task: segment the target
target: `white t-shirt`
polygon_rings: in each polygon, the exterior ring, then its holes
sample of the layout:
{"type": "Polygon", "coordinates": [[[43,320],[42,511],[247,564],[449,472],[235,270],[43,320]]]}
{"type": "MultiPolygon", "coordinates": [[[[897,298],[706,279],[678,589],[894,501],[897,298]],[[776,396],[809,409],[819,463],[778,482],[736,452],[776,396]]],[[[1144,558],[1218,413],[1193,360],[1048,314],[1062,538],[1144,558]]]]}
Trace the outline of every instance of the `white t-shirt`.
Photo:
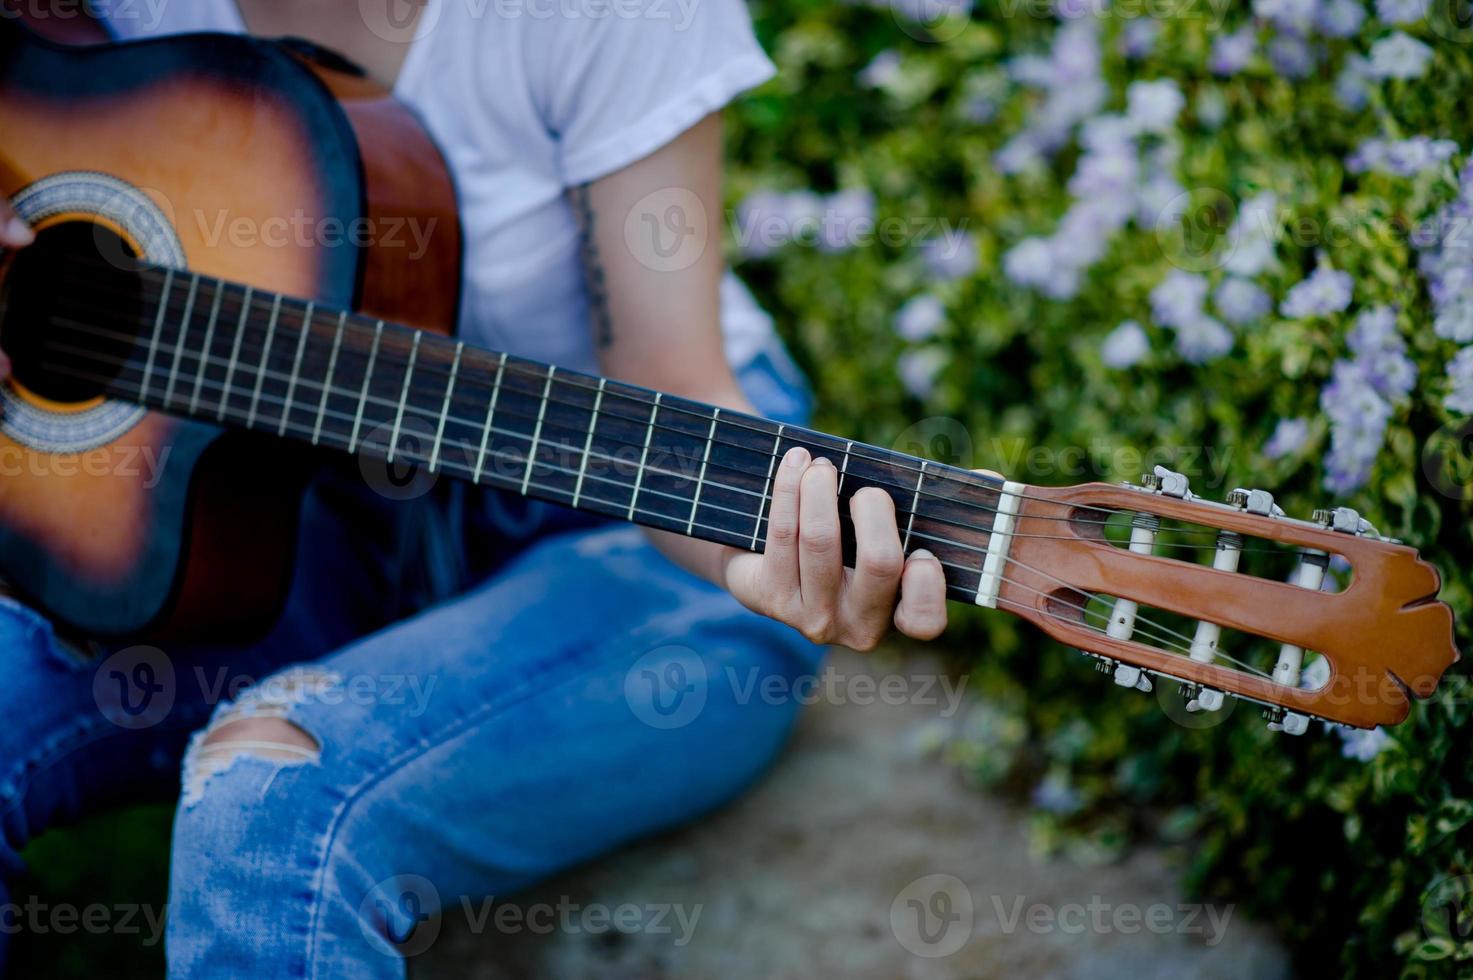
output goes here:
{"type": "MultiPolygon", "coordinates": [[[[741,92],[770,78],[775,70],[756,42],[743,0],[426,0],[394,94],[417,111],[445,154],[456,181],[466,242],[460,336],[472,343],[580,370],[594,370],[595,357],[576,226],[565,192],[645,157],[741,92]]],[[[97,3],[117,39],[196,31],[245,32],[236,0],[177,0],[164,4],[97,3]]],[[[722,317],[728,358],[740,368],[769,340],[773,325],[729,271],[722,286],[722,317]]],[[[400,0],[360,0],[364,3],[395,4],[400,0]]]]}

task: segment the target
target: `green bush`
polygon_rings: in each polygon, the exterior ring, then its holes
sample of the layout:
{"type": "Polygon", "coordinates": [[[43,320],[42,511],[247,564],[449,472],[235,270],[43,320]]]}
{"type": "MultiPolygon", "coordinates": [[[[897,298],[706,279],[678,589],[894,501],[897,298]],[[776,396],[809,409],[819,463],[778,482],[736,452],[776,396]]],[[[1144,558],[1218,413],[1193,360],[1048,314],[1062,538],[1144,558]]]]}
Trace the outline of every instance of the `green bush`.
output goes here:
{"type": "MultiPolygon", "coordinates": [[[[1294,517],[1331,502],[1356,507],[1384,532],[1417,545],[1445,574],[1444,596],[1466,624],[1470,603],[1469,505],[1473,468],[1463,448],[1472,364],[1453,360],[1473,335],[1461,276],[1473,276],[1473,234],[1461,227],[1473,185],[1457,171],[1473,141],[1467,107],[1473,64],[1460,5],[1316,0],[1211,8],[1201,4],[1130,5],[1159,15],[1151,24],[1094,4],[1083,17],[1059,17],[1016,0],[919,25],[880,7],[812,0],[757,0],[753,14],[780,76],[734,109],[730,130],[731,247],[740,272],[775,316],[820,394],[820,427],[887,446],[920,419],[954,418],[971,438],[951,458],[1038,484],[1133,479],[1155,462],[1191,473],[1196,491],[1218,499],[1238,485],[1269,487],[1294,517]],[[970,238],[947,256],[943,232],[962,226],[970,238]],[[868,213],[900,234],[862,236],[868,213]],[[1134,202],[1128,217],[1113,212],[1112,185],[1134,202]]],[[[1142,831],[1180,843],[1197,891],[1229,896],[1279,927],[1306,965],[1333,963],[1350,975],[1443,975],[1472,972],[1473,808],[1462,665],[1453,668],[1440,695],[1384,736],[1342,738],[1316,724],[1304,739],[1272,735],[1245,703],[1225,723],[1195,730],[1160,710],[1166,698],[1120,692],[1076,656],[1003,614],[961,610],[952,641],[964,645],[991,706],[965,761],[994,778],[1034,779],[1038,844],[1106,858],[1142,831]],[[993,739],[999,729],[1033,737],[993,739]]]]}

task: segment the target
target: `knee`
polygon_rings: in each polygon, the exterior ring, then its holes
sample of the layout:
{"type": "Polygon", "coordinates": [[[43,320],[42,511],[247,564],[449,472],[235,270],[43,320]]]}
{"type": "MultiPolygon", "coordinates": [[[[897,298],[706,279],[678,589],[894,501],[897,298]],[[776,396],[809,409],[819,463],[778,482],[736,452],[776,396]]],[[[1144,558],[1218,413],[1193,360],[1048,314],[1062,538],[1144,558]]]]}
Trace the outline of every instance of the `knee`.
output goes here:
{"type": "Polygon", "coordinates": [[[282,768],[315,765],[320,762],[322,748],[318,740],[289,716],[293,707],[303,702],[310,691],[334,680],[316,672],[298,671],[288,673],[267,683],[272,687],[249,691],[237,701],[219,710],[209,725],[192,740],[185,758],[182,801],[186,808],[204,800],[217,779],[246,761],[266,764],[272,779],[282,768]]]}

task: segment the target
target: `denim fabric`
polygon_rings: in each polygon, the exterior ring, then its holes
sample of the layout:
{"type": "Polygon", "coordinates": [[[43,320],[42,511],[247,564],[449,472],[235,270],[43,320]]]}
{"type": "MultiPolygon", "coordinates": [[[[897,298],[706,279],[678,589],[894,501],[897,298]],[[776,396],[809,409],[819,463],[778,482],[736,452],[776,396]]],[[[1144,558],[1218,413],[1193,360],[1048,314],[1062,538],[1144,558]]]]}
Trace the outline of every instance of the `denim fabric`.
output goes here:
{"type": "MultiPolygon", "coordinates": [[[[433,943],[434,911],[505,893],[644,833],[685,820],[729,798],[760,773],[784,740],[795,704],[751,695],[764,676],[792,680],[815,669],[822,653],[789,628],[747,612],[728,595],[666,562],[636,529],[446,481],[408,502],[389,502],[356,471],[326,470],[307,494],[296,572],[286,609],[268,636],[252,643],[202,650],[129,647],[98,661],[79,658],[34,611],[0,599],[0,644],[8,671],[0,702],[0,911],[26,841],[46,828],[109,805],[168,795],[185,779],[174,836],[167,943],[171,977],[401,977],[405,955],[433,943]],[[319,746],[287,760],[199,751],[207,727],[252,714],[286,718],[319,746]]],[[[787,354],[774,346],[738,375],[755,404],[772,418],[802,423],[811,402],[787,354]]]]}

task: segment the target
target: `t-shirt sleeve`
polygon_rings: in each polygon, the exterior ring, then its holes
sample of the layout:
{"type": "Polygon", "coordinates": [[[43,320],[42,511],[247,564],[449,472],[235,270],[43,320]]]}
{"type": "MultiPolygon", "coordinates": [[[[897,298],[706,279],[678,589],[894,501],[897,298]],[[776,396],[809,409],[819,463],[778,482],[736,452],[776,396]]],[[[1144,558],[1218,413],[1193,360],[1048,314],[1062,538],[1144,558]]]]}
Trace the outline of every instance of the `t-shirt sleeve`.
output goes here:
{"type": "Polygon", "coordinates": [[[651,153],[742,92],[771,78],[776,70],[758,44],[744,0],[584,0],[573,5],[583,16],[549,18],[535,30],[527,54],[533,57],[528,73],[541,114],[557,145],[561,180],[568,186],[580,185],[614,172],[651,153]]]}

